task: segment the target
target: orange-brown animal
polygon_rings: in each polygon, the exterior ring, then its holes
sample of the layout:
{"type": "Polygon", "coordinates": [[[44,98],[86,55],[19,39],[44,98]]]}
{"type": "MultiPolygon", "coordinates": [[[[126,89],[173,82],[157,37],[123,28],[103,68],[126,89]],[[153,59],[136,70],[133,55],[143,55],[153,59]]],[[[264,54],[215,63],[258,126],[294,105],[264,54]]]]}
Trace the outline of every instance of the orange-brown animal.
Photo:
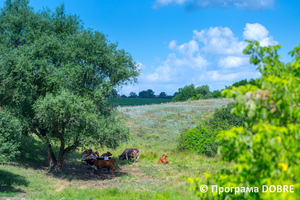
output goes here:
{"type": "Polygon", "coordinates": [[[104,168],[111,168],[112,170],[112,174],[114,174],[115,170],[115,165],[116,161],[115,159],[111,159],[109,160],[91,160],[91,162],[95,165],[98,170],[99,175],[101,175],[101,169],[104,168]]]}
{"type": "Polygon", "coordinates": [[[161,163],[165,164],[169,164],[168,160],[167,159],[166,161],[167,155],[163,154],[162,157],[160,157],[157,163],[160,164],[161,163]]]}

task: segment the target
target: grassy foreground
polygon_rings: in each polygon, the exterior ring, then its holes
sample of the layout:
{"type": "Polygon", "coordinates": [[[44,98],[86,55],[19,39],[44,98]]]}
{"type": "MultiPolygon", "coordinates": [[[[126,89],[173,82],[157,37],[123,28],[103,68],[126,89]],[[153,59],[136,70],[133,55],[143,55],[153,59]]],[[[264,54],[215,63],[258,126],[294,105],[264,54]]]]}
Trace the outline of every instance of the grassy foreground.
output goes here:
{"type": "Polygon", "coordinates": [[[154,199],[197,199],[188,190],[189,185],[187,182],[187,177],[204,177],[205,172],[215,173],[217,171],[228,166],[228,164],[222,162],[217,158],[209,158],[189,152],[179,152],[177,149],[177,138],[182,130],[193,126],[198,122],[212,114],[215,109],[227,104],[231,100],[223,99],[215,99],[211,100],[203,100],[188,102],[169,103],[149,106],[129,107],[118,107],[120,117],[129,128],[131,133],[130,140],[127,144],[122,144],[117,150],[107,149],[102,149],[95,147],[93,149],[101,152],[111,151],[115,159],[126,148],[134,147],[140,149],[140,161],[137,163],[117,160],[119,168],[116,175],[107,174],[103,173],[101,177],[93,173],[90,167],[82,164],[80,154],[83,148],[69,155],[64,164],[64,169],[62,174],[53,174],[48,172],[46,157],[41,144],[37,141],[34,144],[38,150],[36,150],[36,157],[30,159],[30,155],[24,155],[22,162],[14,163],[12,165],[0,166],[0,199],[59,199],[154,199]],[[169,165],[160,165],[156,162],[162,154],[168,155],[169,165]]]}

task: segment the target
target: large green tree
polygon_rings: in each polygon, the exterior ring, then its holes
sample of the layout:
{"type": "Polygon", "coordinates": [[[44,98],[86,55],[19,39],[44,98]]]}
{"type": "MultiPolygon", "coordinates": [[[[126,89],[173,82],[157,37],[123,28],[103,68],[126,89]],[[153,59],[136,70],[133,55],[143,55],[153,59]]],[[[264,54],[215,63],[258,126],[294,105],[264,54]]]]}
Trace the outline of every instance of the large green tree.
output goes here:
{"type": "Polygon", "coordinates": [[[136,82],[139,72],[130,54],[122,49],[117,49],[117,45],[109,42],[103,33],[84,28],[82,23],[76,15],[67,14],[63,5],[57,7],[55,13],[47,9],[35,12],[28,4],[29,0],[6,0],[0,14],[0,106],[5,108],[15,115],[21,122],[23,134],[35,133],[44,143],[48,154],[49,165],[55,170],[59,171],[67,154],[73,152],[78,146],[92,143],[96,143],[110,147],[116,147],[120,141],[125,140],[128,132],[115,118],[112,110],[104,97],[110,94],[112,90],[131,82],[136,82]],[[53,142],[60,143],[60,150],[59,155],[55,156],[52,148],[53,142]]]}

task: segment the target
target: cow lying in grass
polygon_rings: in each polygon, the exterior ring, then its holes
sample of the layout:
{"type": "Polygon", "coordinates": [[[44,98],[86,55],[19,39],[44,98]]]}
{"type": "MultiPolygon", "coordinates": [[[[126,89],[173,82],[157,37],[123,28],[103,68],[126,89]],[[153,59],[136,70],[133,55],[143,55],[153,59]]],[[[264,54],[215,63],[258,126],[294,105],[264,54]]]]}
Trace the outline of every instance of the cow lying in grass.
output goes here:
{"type": "MultiPolygon", "coordinates": [[[[90,150],[84,151],[82,154],[82,161],[85,161],[85,164],[90,165],[96,172],[97,170],[97,168],[92,161],[93,160],[110,160],[111,158],[107,156],[103,157],[101,156],[100,158],[98,152],[93,152],[91,148],[90,150]]],[[[110,155],[108,154],[113,155],[108,152],[105,154],[110,155]]]]}
{"type": "Polygon", "coordinates": [[[119,156],[119,160],[124,160],[126,158],[127,161],[129,158],[130,162],[132,157],[133,158],[135,163],[136,159],[140,160],[139,159],[139,151],[138,149],[128,148],[122,153],[123,154],[119,156]]]}
{"type": "Polygon", "coordinates": [[[108,152],[101,155],[101,157],[108,157],[113,155],[108,151],[108,152]]]}
{"type": "Polygon", "coordinates": [[[115,172],[115,165],[116,161],[115,159],[112,159],[108,160],[91,160],[91,163],[93,163],[94,167],[95,165],[98,170],[98,174],[101,175],[101,169],[103,168],[107,168],[107,169],[111,168],[112,170],[112,174],[116,173],[115,172]]]}
{"type": "Polygon", "coordinates": [[[161,163],[165,164],[169,164],[170,163],[166,160],[167,156],[168,155],[163,154],[162,157],[160,157],[157,163],[160,164],[161,163]]]}
{"type": "Polygon", "coordinates": [[[91,149],[87,150],[85,150],[82,154],[82,161],[84,158],[85,157],[89,156],[94,157],[99,157],[99,153],[97,152],[93,152],[93,150],[91,149]]]}

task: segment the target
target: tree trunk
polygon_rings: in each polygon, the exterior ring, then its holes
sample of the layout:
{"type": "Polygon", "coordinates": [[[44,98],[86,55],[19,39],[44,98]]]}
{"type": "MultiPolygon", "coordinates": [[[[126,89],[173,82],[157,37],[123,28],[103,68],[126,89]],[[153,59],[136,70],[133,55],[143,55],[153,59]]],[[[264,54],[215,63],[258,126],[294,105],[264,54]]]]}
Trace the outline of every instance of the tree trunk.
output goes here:
{"type": "Polygon", "coordinates": [[[46,130],[40,129],[39,132],[35,131],[31,131],[33,132],[42,140],[44,144],[48,155],[48,159],[49,167],[51,167],[51,171],[52,170],[56,172],[60,172],[62,169],[63,162],[68,154],[74,152],[79,145],[80,144],[78,141],[74,144],[70,146],[65,149],[65,143],[63,138],[61,136],[61,143],[59,155],[57,160],[53,152],[50,142],[46,136],[46,130]]]}
{"type": "Polygon", "coordinates": [[[55,156],[52,150],[51,144],[50,143],[47,145],[45,144],[48,156],[48,162],[50,167],[53,168],[56,164],[57,166],[57,161],[55,156]]]}

